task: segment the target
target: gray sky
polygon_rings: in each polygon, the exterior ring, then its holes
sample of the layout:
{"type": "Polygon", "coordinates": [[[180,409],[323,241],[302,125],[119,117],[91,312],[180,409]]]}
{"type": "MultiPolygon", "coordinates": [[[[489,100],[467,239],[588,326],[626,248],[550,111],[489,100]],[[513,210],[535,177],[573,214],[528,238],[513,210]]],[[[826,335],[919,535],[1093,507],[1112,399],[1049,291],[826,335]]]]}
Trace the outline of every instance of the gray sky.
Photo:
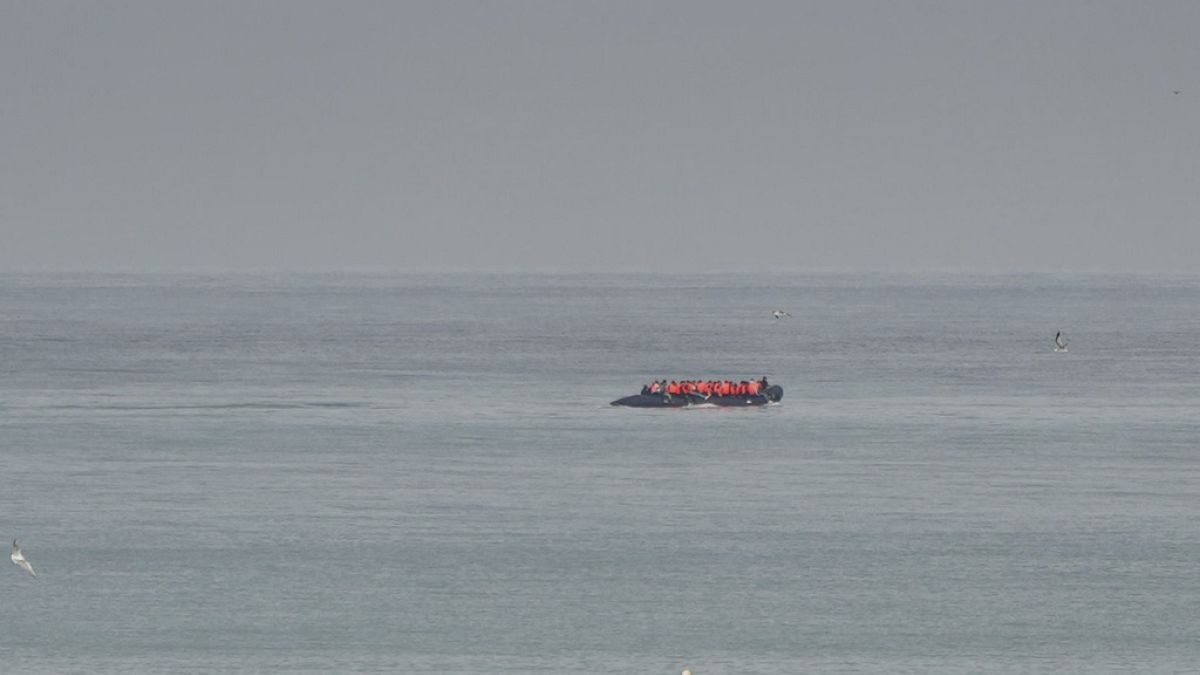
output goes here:
{"type": "Polygon", "coordinates": [[[1200,271],[1200,2],[964,2],[696,2],[75,2],[0,0],[0,269],[340,269],[451,270],[781,270],[1200,271]]]}

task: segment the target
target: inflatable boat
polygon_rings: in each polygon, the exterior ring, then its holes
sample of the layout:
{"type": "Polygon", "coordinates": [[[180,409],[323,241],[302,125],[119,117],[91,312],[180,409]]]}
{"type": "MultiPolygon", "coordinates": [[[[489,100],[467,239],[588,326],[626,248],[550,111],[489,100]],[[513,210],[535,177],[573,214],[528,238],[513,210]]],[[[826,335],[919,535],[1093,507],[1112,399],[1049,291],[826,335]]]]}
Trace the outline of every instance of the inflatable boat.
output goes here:
{"type": "Polygon", "coordinates": [[[784,389],[778,385],[771,385],[758,395],[734,395],[726,396],[712,395],[706,396],[694,393],[669,395],[667,394],[651,393],[629,396],[613,401],[610,405],[617,406],[640,407],[651,407],[656,408],[698,406],[702,405],[724,407],[736,407],[759,406],[781,401],[784,389]]]}

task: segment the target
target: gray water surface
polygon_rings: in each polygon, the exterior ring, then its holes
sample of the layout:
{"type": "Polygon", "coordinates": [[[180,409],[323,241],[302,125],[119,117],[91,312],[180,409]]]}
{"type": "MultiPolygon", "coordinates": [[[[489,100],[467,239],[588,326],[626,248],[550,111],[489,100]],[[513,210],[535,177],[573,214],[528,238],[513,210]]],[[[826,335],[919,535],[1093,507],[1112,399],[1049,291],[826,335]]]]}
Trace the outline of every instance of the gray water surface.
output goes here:
{"type": "Polygon", "coordinates": [[[0,536],[20,537],[39,578],[7,565],[0,625],[0,661],[24,672],[659,673],[853,673],[1189,672],[1200,662],[1200,281],[1195,277],[743,276],[458,276],[318,275],[244,276],[0,275],[0,536]],[[759,409],[632,410],[606,405],[652,378],[765,376],[786,388],[783,404],[759,409]],[[1069,353],[1051,351],[1058,329],[1070,340],[1069,353]]]}

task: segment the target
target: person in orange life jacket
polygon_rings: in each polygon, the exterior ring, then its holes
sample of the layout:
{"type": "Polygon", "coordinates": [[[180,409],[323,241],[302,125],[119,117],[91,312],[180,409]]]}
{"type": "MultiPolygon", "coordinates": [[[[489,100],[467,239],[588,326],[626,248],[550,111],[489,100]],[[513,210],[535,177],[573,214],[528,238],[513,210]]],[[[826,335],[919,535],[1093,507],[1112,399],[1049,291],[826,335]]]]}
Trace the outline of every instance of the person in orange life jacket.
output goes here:
{"type": "Polygon", "coordinates": [[[751,381],[748,385],[748,394],[752,396],[758,396],[760,393],[760,383],[757,381],[751,381]]]}

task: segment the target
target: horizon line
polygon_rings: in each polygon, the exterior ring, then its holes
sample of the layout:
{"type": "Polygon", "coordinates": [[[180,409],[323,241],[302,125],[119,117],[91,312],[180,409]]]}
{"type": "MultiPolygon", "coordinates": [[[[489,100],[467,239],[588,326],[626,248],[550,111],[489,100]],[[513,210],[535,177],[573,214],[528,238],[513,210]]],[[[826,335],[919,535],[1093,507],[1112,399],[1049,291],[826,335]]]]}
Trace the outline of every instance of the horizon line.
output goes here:
{"type": "Polygon", "coordinates": [[[75,267],[29,267],[0,268],[0,275],[163,276],[257,276],[276,275],[443,276],[618,276],[753,276],[967,276],[990,277],[1033,276],[1200,276],[1200,269],[1129,269],[1123,270],[1101,269],[994,269],[943,268],[900,269],[835,267],[791,268],[776,268],[765,271],[748,271],[744,268],[697,271],[678,269],[653,270],[616,268],[576,269],[550,267],[512,268],[469,268],[465,267],[415,268],[375,266],[286,267],[276,266],[248,267],[227,267],[205,266],[166,268],[140,267],[75,267]]]}

